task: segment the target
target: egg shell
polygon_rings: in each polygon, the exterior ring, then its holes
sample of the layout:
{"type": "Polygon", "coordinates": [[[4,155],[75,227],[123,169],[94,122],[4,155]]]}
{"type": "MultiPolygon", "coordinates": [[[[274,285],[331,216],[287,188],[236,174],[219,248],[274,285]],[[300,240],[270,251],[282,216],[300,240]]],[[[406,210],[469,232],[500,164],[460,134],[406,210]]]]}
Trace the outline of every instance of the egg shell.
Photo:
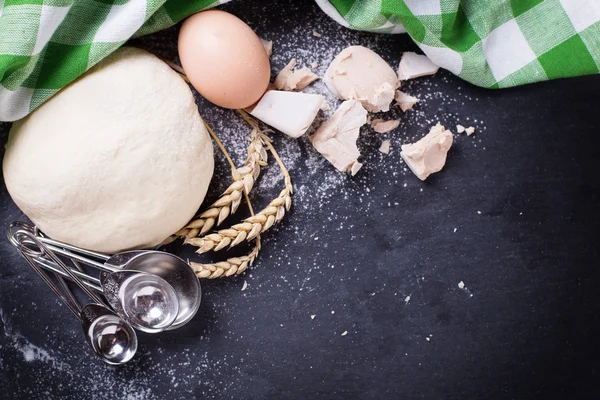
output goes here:
{"type": "Polygon", "coordinates": [[[179,33],[178,46],[179,56],[184,70],[191,83],[201,95],[211,102],[221,107],[235,109],[247,107],[257,102],[266,91],[270,77],[270,64],[268,56],[259,38],[247,24],[232,14],[217,10],[209,10],[194,15],[185,20],[179,33]]]}

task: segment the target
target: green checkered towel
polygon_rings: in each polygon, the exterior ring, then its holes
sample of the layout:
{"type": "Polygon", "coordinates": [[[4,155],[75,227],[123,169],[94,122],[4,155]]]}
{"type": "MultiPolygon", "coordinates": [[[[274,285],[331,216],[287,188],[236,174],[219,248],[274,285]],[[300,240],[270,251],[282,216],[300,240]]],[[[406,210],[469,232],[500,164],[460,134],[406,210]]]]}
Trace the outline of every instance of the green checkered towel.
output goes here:
{"type": "MultiPolygon", "coordinates": [[[[598,73],[600,64],[600,0],[316,0],[320,7],[336,21],[351,28],[386,33],[407,32],[436,64],[479,86],[499,88],[555,78],[598,73]]],[[[0,0],[0,121],[13,121],[25,116],[58,91],[130,39],[166,28],[195,12],[223,3],[227,0],[0,0]]]]}
{"type": "Polygon", "coordinates": [[[405,30],[433,62],[476,85],[489,88],[502,88],[551,79],[599,73],[600,64],[600,0],[329,0],[317,0],[318,4],[337,21],[353,29],[392,33],[405,30]]]}

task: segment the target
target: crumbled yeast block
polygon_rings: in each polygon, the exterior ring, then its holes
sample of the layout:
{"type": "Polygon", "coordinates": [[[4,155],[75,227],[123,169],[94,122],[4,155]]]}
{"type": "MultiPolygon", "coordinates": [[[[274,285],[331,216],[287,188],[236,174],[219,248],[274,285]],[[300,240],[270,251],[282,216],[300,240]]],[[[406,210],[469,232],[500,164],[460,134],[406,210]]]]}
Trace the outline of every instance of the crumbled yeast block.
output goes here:
{"type": "Polygon", "coordinates": [[[322,35],[318,32],[314,30],[313,31],[312,33],[314,37],[321,37],[322,35]]]}
{"type": "Polygon", "coordinates": [[[353,176],[355,176],[361,168],[362,168],[363,164],[357,161],[353,163],[350,169],[352,177],[353,176]]]}
{"type": "Polygon", "coordinates": [[[400,122],[400,120],[391,120],[375,119],[370,121],[370,124],[374,131],[380,133],[386,133],[391,131],[399,126],[400,122]]]}
{"type": "Polygon", "coordinates": [[[465,129],[465,134],[466,132],[467,136],[471,136],[474,132],[475,134],[475,128],[473,127],[469,127],[465,129]]]}
{"type": "Polygon", "coordinates": [[[419,99],[410,95],[399,90],[396,90],[395,94],[395,98],[396,104],[398,104],[403,112],[405,112],[410,109],[417,103],[419,102],[419,99]]]}
{"type": "Polygon", "coordinates": [[[445,164],[448,151],[452,145],[453,138],[451,133],[439,123],[431,128],[430,132],[424,137],[415,143],[402,146],[401,156],[411,170],[419,179],[424,180],[432,173],[440,171],[445,164]]]}
{"type": "Polygon", "coordinates": [[[298,70],[293,70],[296,64],[296,59],[292,59],[281,71],[277,76],[274,83],[275,89],[288,91],[297,90],[301,90],[319,78],[319,77],[307,68],[305,67],[298,70]]]}
{"type": "Polygon", "coordinates": [[[340,99],[347,100],[357,100],[361,102],[364,108],[371,112],[388,111],[390,104],[394,98],[395,89],[399,86],[398,77],[394,71],[378,54],[367,48],[360,46],[350,46],[339,53],[330,64],[323,79],[330,91],[340,99]]]}
{"type": "Polygon", "coordinates": [[[457,126],[456,124],[457,133],[459,133],[460,134],[465,132],[465,127],[459,124],[457,126]]]}
{"type": "Polygon", "coordinates": [[[296,92],[291,92],[276,90],[268,90],[259,101],[257,104],[247,110],[250,114],[283,133],[293,138],[297,138],[305,133],[313,122],[326,99],[321,95],[296,92]]]}
{"type": "Polygon", "coordinates": [[[367,112],[362,106],[360,102],[353,100],[349,100],[342,103],[330,118],[322,124],[314,134],[309,137],[316,150],[320,152],[326,159],[340,171],[346,171],[352,168],[360,155],[356,144],[359,134],[360,129],[366,122],[367,112]]]}
{"type": "Polygon", "coordinates": [[[417,54],[413,52],[404,52],[398,68],[398,76],[400,80],[406,80],[427,75],[433,75],[438,71],[439,67],[432,62],[427,56],[417,54]]]}
{"type": "Polygon", "coordinates": [[[379,151],[385,154],[389,154],[390,150],[390,140],[384,140],[381,145],[379,149],[379,151]]]}
{"type": "Polygon", "coordinates": [[[269,58],[272,54],[273,42],[271,41],[265,40],[261,38],[261,42],[267,53],[267,54],[269,58]]]}

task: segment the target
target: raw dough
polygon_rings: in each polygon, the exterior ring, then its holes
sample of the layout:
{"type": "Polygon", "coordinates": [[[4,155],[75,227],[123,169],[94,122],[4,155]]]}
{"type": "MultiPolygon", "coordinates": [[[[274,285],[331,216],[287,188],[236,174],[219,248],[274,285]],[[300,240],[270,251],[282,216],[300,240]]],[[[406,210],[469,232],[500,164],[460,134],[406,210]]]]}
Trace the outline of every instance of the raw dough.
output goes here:
{"type": "Polygon", "coordinates": [[[357,168],[359,166],[354,166],[360,154],[356,144],[361,128],[367,121],[367,113],[359,101],[349,100],[342,103],[340,106],[328,120],[324,122],[310,138],[311,141],[316,150],[322,154],[326,159],[340,171],[346,171],[353,168],[357,168]]]}
{"type": "Polygon", "coordinates": [[[351,175],[354,176],[358,173],[361,168],[362,168],[363,164],[357,161],[355,161],[350,168],[351,175]]]}
{"type": "Polygon", "coordinates": [[[279,90],[291,91],[294,90],[301,90],[308,86],[311,83],[320,78],[306,67],[297,70],[293,70],[296,65],[296,59],[292,59],[280,72],[277,76],[274,82],[274,87],[279,90]]]}
{"type": "Polygon", "coordinates": [[[390,150],[390,140],[384,140],[381,144],[379,151],[385,154],[389,154],[390,150]]]}
{"type": "Polygon", "coordinates": [[[273,42],[271,41],[260,38],[260,40],[266,52],[268,57],[271,57],[273,52],[273,42]]]}
{"type": "Polygon", "coordinates": [[[440,171],[445,165],[447,154],[453,143],[453,137],[451,132],[439,123],[432,127],[428,134],[415,143],[403,145],[401,147],[401,156],[411,170],[419,179],[424,180],[431,174],[440,171]]]}
{"type": "Polygon", "coordinates": [[[378,54],[367,48],[360,46],[350,46],[337,55],[328,68],[325,74],[324,81],[331,92],[339,98],[346,100],[359,100],[365,109],[371,112],[389,111],[389,106],[394,98],[395,90],[399,85],[399,81],[395,72],[378,54]]]}
{"type": "Polygon", "coordinates": [[[405,112],[411,109],[415,104],[419,102],[419,99],[399,90],[396,90],[395,94],[395,98],[396,104],[398,104],[403,112],[405,112]]]}
{"type": "Polygon", "coordinates": [[[404,52],[398,67],[398,76],[400,80],[407,80],[428,75],[433,75],[438,71],[439,67],[432,62],[427,56],[417,54],[413,52],[404,52]]]}
{"type": "Polygon", "coordinates": [[[186,83],[163,62],[149,53],[135,48],[122,48],[61,91],[26,118],[15,123],[11,130],[3,165],[4,178],[10,195],[22,211],[46,234],[55,239],[95,251],[112,253],[127,249],[153,247],[185,225],[195,214],[203,200],[213,173],[213,146],[199,114],[192,93],[186,83]]]}
{"type": "Polygon", "coordinates": [[[395,129],[399,126],[400,122],[400,120],[391,120],[375,119],[370,122],[371,126],[375,132],[380,133],[386,133],[391,131],[395,129]]]}

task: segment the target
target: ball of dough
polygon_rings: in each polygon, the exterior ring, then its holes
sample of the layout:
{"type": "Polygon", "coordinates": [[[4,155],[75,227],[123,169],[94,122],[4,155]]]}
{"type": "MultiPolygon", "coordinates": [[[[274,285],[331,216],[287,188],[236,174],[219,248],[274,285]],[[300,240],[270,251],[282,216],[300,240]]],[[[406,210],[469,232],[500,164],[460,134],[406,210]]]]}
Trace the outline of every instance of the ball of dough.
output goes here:
{"type": "Polygon", "coordinates": [[[15,123],[11,129],[3,163],[4,178],[10,195],[22,211],[46,234],[52,238],[95,251],[112,253],[127,249],[153,247],[182,227],[194,216],[203,201],[213,173],[214,164],[212,143],[199,114],[191,91],[185,82],[163,62],[150,53],[135,48],[122,48],[65,88],[27,117],[15,123]]]}

